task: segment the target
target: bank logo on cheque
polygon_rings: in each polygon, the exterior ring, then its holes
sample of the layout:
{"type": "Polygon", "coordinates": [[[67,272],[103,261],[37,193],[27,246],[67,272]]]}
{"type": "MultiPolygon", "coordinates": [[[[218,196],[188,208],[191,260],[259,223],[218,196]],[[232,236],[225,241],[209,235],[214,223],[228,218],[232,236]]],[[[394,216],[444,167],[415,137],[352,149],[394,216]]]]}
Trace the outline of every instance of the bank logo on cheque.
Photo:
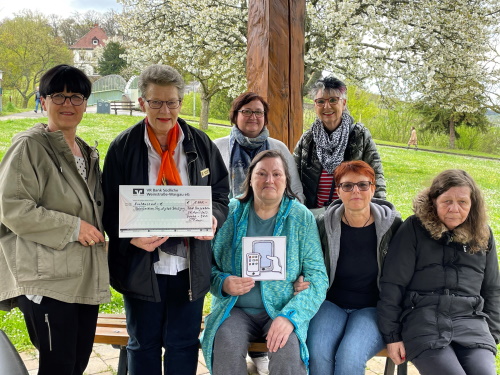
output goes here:
{"type": "Polygon", "coordinates": [[[133,191],[133,195],[144,195],[144,189],[142,188],[134,188],[133,191]]]}

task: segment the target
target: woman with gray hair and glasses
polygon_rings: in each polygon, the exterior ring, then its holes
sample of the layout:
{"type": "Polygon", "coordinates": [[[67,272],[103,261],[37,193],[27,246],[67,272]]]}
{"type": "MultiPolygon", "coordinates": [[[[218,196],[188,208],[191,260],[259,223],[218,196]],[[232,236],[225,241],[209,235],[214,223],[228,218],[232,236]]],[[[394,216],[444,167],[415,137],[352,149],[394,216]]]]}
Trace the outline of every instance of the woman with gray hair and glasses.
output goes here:
{"type": "Polygon", "coordinates": [[[176,185],[211,186],[212,200],[212,228],[214,233],[225,221],[228,211],[228,197],[229,191],[227,170],[217,148],[205,133],[188,125],[179,117],[185,85],[181,76],[172,66],[152,65],[145,69],[139,76],[140,106],[147,116],[135,125],[121,133],[111,144],[105,159],[103,178],[103,186],[105,197],[104,227],[109,237],[109,266],[112,286],[124,296],[128,332],[130,337],[127,348],[130,375],[144,374],[162,375],[162,348],[166,348],[163,362],[164,374],[196,375],[198,356],[198,336],[200,330],[204,295],[209,291],[212,256],[210,239],[214,236],[204,236],[184,238],[155,237],[139,238],[119,238],[118,232],[119,214],[119,185],[176,185]]]}
{"type": "Polygon", "coordinates": [[[375,171],[376,188],[374,197],[385,199],[385,183],[381,160],[374,142],[368,129],[360,123],[354,123],[354,119],[350,115],[346,107],[347,93],[347,87],[342,81],[333,77],[327,77],[317,81],[311,92],[314,101],[317,117],[310,129],[303,134],[294,151],[294,157],[302,183],[307,207],[311,209],[321,209],[321,211],[337,198],[333,175],[335,169],[342,161],[361,160],[369,164],[375,171]]]}

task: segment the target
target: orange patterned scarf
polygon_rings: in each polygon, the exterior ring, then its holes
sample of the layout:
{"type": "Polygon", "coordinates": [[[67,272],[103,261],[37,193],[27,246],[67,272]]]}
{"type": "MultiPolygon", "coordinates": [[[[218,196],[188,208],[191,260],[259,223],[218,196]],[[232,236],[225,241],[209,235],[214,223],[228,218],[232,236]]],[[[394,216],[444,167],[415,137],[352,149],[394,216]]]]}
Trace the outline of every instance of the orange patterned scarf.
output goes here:
{"type": "Polygon", "coordinates": [[[167,133],[167,148],[164,152],[146,117],[145,121],[147,128],[149,138],[154,149],[161,156],[161,163],[157,178],[156,185],[182,185],[182,181],[173,157],[173,155],[179,139],[180,131],[179,125],[176,123],[174,127],[167,133]]]}

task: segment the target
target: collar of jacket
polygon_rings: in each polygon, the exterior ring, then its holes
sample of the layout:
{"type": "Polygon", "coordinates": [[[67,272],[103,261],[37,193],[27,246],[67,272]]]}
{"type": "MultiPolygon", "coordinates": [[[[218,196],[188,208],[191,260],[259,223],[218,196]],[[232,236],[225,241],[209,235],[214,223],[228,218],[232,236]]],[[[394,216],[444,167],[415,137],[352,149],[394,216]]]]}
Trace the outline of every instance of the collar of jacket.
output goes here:
{"type": "MultiPolygon", "coordinates": [[[[234,208],[235,223],[238,225],[242,224],[243,220],[248,220],[249,209],[253,208],[253,196],[248,202],[243,203],[239,200],[235,198],[231,199],[229,206],[230,209],[234,208]]],[[[281,233],[284,223],[284,221],[288,216],[295,200],[288,197],[289,196],[284,195],[280,204],[280,207],[277,214],[276,223],[273,235],[281,233]]]]}
{"type": "Polygon", "coordinates": [[[449,236],[453,240],[451,241],[464,245],[468,244],[472,238],[472,234],[469,226],[464,223],[460,225],[451,231],[442,223],[438,216],[433,203],[430,200],[427,193],[427,188],[417,195],[414,201],[414,209],[415,215],[418,219],[423,227],[428,231],[432,239],[439,240],[449,236]]]}

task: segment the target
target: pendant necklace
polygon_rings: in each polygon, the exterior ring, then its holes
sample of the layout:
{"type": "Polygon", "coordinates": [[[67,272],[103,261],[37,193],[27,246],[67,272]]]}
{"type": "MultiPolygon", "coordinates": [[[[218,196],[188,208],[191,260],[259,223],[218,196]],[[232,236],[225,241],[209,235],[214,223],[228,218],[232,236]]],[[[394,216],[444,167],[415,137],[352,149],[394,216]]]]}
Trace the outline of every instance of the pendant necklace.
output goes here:
{"type": "MultiPolygon", "coordinates": [[[[343,216],[347,224],[347,225],[351,226],[345,214],[345,212],[343,216]]],[[[370,214],[367,220],[362,227],[365,227],[371,218],[371,214],[370,214]]]]}

